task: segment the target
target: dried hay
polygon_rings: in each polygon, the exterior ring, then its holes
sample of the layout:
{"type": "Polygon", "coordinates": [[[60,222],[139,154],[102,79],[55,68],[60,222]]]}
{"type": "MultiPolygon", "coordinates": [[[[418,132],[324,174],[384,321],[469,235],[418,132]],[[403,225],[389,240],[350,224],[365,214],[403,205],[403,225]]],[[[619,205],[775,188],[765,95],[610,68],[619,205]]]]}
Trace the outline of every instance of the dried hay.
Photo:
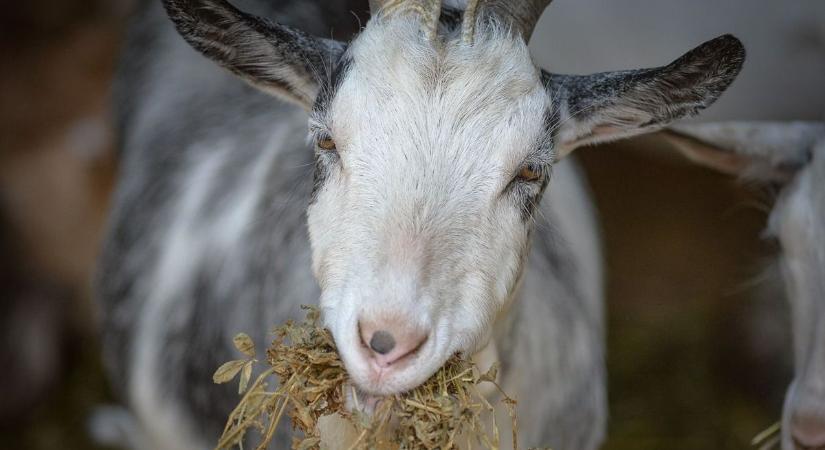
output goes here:
{"type": "Polygon", "coordinates": [[[781,445],[781,422],[776,422],[769,427],[757,434],[750,443],[752,447],[756,447],[759,450],[770,450],[776,448],[778,449],[781,445]]]}
{"type": "Polygon", "coordinates": [[[248,358],[226,363],[217,370],[213,378],[216,383],[227,383],[240,374],[239,391],[244,394],[238,406],[232,411],[218,445],[218,449],[240,448],[251,440],[244,438],[251,429],[261,435],[257,450],[267,449],[284,414],[291,419],[293,429],[297,431],[292,443],[292,449],[305,450],[321,448],[321,437],[318,425],[321,418],[337,414],[352,424],[358,436],[349,449],[396,448],[406,450],[472,448],[499,449],[500,437],[492,406],[478,390],[479,383],[491,383],[498,389],[512,421],[512,442],[514,450],[518,448],[517,436],[518,426],[515,411],[516,402],[505,394],[495,381],[497,370],[495,366],[481,374],[472,362],[456,357],[452,359],[425,383],[411,392],[384,398],[376,406],[371,415],[346,410],[345,403],[350,394],[356,403],[358,398],[349,380],[330,333],[318,325],[319,310],[305,306],[307,318],[301,323],[288,322],[274,331],[275,339],[266,353],[266,362],[269,367],[250,384],[253,365],[257,363],[255,348],[249,336],[241,334],[234,339],[235,347],[248,358]],[[269,390],[268,379],[275,374],[280,382],[276,390],[269,390]],[[492,427],[485,426],[482,415],[492,418],[492,427]]]}

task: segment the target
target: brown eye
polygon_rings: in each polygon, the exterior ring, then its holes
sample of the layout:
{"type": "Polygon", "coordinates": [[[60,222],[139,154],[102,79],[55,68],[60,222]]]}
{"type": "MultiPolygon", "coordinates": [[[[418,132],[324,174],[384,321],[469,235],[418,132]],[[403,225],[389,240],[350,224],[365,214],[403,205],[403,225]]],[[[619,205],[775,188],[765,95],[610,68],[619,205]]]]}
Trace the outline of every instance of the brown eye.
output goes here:
{"type": "Polygon", "coordinates": [[[321,139],[320,139],[317,144],[319,148],[324,150],[331,151],[336,150],[336,145],[333,139],[329,137],[325,137],[321,139]]]}
{"type": "Polygon", "coordinates": [[[540,166],[532,164],[529,164],[522,167],[519,173],[518,178],[524,181],[532,182],[540,180],[543,176],[543,174],[540,166]]]}

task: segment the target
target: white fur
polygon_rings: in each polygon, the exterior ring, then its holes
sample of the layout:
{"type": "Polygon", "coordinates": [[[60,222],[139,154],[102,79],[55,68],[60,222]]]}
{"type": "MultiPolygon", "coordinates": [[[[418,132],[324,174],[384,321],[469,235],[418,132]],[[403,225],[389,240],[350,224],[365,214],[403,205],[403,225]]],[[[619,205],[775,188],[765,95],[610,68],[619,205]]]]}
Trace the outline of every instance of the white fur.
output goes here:
{"type": "Polygon", "coordinates": [[[316,118],[316,125],[335,138],[342,161],[308,212],[315,273],[323,290],[321,304],[348,370],[360,388],[376,394],[394,393],[416,387],[456,352],[471,354],[485,345],[494,319],[511,299],[523,267],[529,227],[506,189],[527,156],[536,151],[544,132],[544,116],[550,102],[523,41],[491,29],[470,45],[455,40],[436,48],[421,36],[417,22],[404,17],[386,22],[372,22],[351,46],[352,69],[341,85],[327,117],[316,118]],[[412,363],[392,372],[377,383],[361,349],[357,321],[391,313],[432,332],[412,363]]]}
{"type": "MultiPolygon", "coordinates": [[[[786,187],[771,216],[771,227],[782,244],[782,268],[791,305],[794,345],[795,378],[788,390],[783,416],[783,429],[792,430],[792,421],[795,415],[806,415],[825,420],[825,284],[821,281],[825,270],[825,134],[813,151],[813,161],[799,173],[793,183],[786,187]]],[[[794,448],[788,432],[783,434],[783,448],[790,450],[794,448]]]]}

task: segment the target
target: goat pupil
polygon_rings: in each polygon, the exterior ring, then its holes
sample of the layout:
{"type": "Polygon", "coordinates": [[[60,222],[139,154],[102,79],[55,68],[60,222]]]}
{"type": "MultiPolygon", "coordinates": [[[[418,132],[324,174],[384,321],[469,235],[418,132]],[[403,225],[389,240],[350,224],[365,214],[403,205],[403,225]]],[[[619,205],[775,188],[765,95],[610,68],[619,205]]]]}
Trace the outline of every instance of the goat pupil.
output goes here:
{"type": "Polygon", "coordinates": [[[318,141],[318,147],[324,150],[334,150],[336,149],[336,145],[334,141],[330,138],[324,138],[318,141]]]}

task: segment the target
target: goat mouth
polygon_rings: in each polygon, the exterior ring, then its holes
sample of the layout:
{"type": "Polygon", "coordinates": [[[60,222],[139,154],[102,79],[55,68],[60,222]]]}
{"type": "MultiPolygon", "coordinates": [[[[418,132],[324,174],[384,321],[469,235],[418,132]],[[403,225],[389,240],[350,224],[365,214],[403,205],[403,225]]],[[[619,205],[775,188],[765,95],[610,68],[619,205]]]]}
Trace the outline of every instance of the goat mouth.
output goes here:
{"type": "Polygon", "coordinates": [[[413,381],[423,374],[417,371],[416,366],[420,364],[421,357],[414,355],[385,367],[380,366],[368,360],[364,361],[365,366],[360,369],[359,376],[351,377],[351,382],[356,389],[365,399],[376,398],[381,398],[405,394],[416,389],[433,375],[429,374],[421,382],[413,381]]]}

